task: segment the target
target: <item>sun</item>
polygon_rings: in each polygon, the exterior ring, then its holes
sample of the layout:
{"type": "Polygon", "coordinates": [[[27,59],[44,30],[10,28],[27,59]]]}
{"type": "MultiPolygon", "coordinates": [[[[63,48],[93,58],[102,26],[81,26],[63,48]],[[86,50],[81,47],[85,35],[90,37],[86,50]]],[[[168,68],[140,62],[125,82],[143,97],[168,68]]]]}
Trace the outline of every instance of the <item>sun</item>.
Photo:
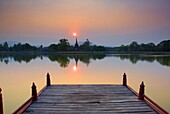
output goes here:
{"type": "Polygon", "coordinates": [[[73,66],[73,71],[76,71],[77,69],[77,67],[75,66],[73,66]]]}
{"type": "Polygon", "coordinates": [[[73,36],[77,36],[77,34],[75,33],[73,33],[73,36]]]}

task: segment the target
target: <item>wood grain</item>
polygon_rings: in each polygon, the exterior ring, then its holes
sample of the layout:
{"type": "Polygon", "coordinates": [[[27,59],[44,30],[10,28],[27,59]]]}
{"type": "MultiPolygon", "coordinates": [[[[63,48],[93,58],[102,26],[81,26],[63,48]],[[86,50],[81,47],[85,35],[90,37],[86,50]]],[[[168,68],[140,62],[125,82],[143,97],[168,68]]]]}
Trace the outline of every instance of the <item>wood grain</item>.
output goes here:
{"type": "Polygon", "coordinates": [[[24,114],[36,114],[40,113],[45,114],[82,114],[86,113],[91,114],[99,114],[128,113],[135,113],[144,114],[142,113],[149,114],[156,114],[156,112],[149,106],[143,101],[138,100],[137,96],[133,93],[126,87],[121,85],[53,85],[48,87],[42,92],[38,98],[38,100],[34,102],[25,110],[24,114]]]}

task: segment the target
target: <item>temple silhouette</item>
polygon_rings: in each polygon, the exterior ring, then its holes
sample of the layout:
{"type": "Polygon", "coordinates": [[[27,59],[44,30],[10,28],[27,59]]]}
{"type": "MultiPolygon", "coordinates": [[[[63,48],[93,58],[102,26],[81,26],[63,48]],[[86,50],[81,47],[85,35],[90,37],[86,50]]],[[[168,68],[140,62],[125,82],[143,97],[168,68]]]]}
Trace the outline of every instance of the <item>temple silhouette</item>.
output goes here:
{"type": "Polygon", "coordinates": [[[74,51],[78,51],[79,47],[77,39],[77,36],[76,38],[76,43],[75,41],[74,51]]]}

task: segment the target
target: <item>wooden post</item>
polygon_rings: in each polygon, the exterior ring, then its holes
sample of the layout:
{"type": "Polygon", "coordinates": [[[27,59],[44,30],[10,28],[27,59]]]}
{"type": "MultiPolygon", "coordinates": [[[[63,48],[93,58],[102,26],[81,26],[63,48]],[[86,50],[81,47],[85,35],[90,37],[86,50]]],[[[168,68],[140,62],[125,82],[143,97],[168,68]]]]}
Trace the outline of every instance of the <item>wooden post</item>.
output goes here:
{"type": "Polygon", "coordinates": [[[37,99],[37,90],[35,85],[33,81],[32,88],[32,93],[33,101],[36,101],[37,99]]]}
{"type": "Polygon", "coordinates": [[[3,103],[2,96],[2,92],[1,94],[2,89],[0,87],[0,114],[3,114],[3,103]]]}
{"type": "Polygon", "coordinates": [[[51,86],[51,82],[49,73],[47,73],[47,86],[51,86]]]}
{"type": "Polygon", "coordinates": [[[143,81],[140,86],[138,99],[140,100],[144,100],[144,90],[145,86],[143,81]]]}
{"type": "Polygon", "coordinates": [[[127,76],[124,72],[123,77],[123,86],[127,86],[127,76]]]}

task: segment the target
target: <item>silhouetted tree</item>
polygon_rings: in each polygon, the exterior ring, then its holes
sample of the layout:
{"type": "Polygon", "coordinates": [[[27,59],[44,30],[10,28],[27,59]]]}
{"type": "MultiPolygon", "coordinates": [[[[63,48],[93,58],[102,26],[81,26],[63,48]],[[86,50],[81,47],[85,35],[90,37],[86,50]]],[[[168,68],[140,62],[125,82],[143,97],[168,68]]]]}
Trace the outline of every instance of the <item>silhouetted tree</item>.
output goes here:
{"type": "Polygon", "coordinates": [[[139,44],[135,41],[133,41],[129,46],[129,51],[139,51],[139,44]]]}
{"type": "Polygon", "coordinates": [[[3,50],[3,46],[4,45],[0,44],[0,51],[3,51],[4,49],[3,50]]]}
{"type": "Polygon", "coordinates": [[[157,45],[157,50],[160,51],[170,51],[170,40],[166,40],[161,42],[157,45]]]}
{"type": "Polygon", "coordinates": [[[95,51],[105,51],[105,47],[103,46],[98,46],[94,45],[93,47],[92,45],[92,50],[95,51]]]}
{"type": "Polygon", "coordinates": [[[14,44],[13,48],[12,46],[11,49],[13,51],[36,51],[37,49],[37,47],[33,46],[29,45],[31,44],[25,43],[26,44],[17,43],[19,44],[14,44]]]}
{"type": "Polygon", "coordinates": [[[51,44],[48,48],[48,49],[50,52],[54,52],[58,51],[58,45],[54,44],[51,44]]]}
{"type": "Polygon", "coordinates": [[[22,51],[22,48],[21,43],[17,43],[19,44],[14,44],[13,49],[13,51],[22,51]]]}
{"type": "Polygon", "coordinates": [[[143,44],[143,42],[140,46],[139,52],[140,51],[155,51],[156,49],[156,47],[154,43],[143,44]]]}
{"type": "Polygon", "coordinates": [[[8,43],[6,41],[3,46],[3,50],[6,51],[8,51],[9,47],[8,48],[8,43]]]}
{"type": "Polygon", "coordinates": [[[39,51],[43,51],[43,45],[40,45],[38,48],[39,51]]]}
{"type": "Polygon", "coordinates": [[[60,42],[58,44],[58,50],[61,51],[69,51],[69,47],[70,45],[67,39],[63,38],[65,39],[61,39],[59,40],[60,42]]]}

